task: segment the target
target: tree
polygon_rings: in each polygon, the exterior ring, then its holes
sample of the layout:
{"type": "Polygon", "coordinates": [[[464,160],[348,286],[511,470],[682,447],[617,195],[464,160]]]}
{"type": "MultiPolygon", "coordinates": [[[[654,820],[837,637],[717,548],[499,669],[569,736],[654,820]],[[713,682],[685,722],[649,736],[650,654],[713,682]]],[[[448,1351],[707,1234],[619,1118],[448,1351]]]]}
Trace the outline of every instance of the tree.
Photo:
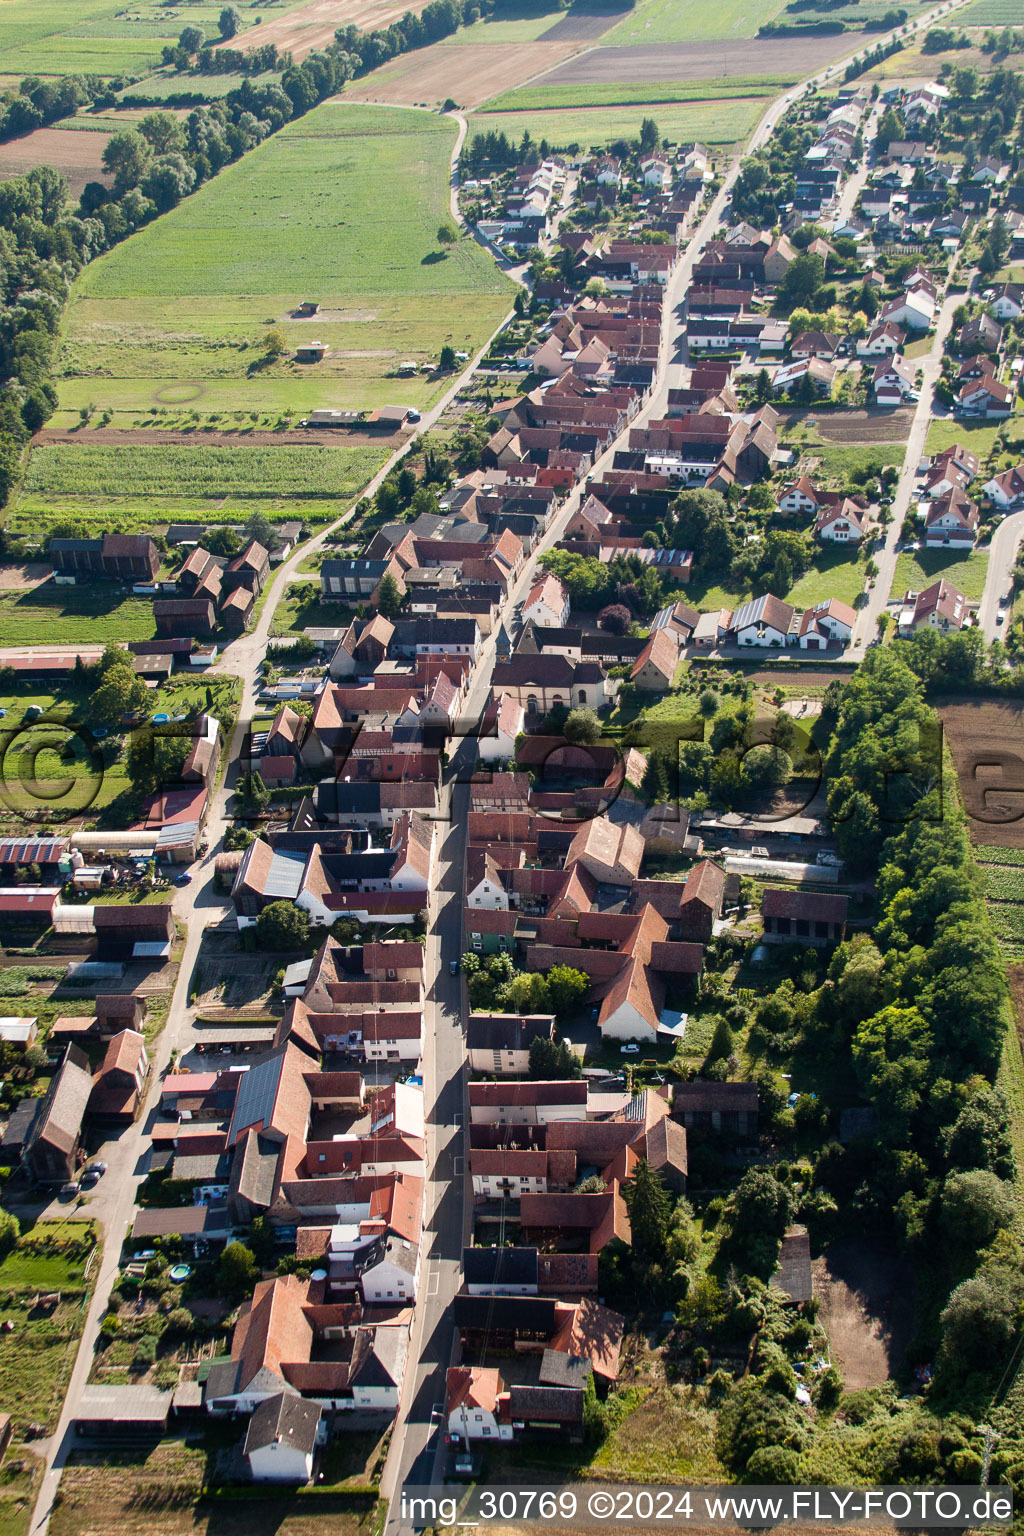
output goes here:
{"type": "Polygon", "coordinates": [[[220,1291],[227,1298],[235,1302],[245,1299],[251,1296],[260,1277],[260,1273],[253,1254],[242,1242],[234,1241],[226,1245],[218,1260],[218,1278],[220,1291]]]}
{"type": "Polygon", "coordinates": [[[562,733],[566,741],[573,744],[592,745],[601,738],[601,724],[595,711],[587,707],[580,706],[570,710],[564,725],[562,733]]]}
{"type": "Polygon", "coordinates": [[[648,155],[660,145],[660,133],[656,121],[652,118],[644,118],[641,125],[639,147],[641,155],[648,155]]]}
{"type": "Polygon", "coordinates": [[[911,1116],[917,1108],[927,1080],[932,1040],[926,1021],[917,1008],[887,1006],[864,1022],[856,1032],[852,1046],[853,1062],[864,1089],[874,1103],[890,1139],[897,1143],[905,1133],[911,1116]]]}
{"type": "MultiPolygon", "coordinates": [[[[170,113],[161,111],[148,114],[138,125],[138,132],[150,145],[156,155],[160,156],[179,151],[185,146],[185,136],[180,124],[170,113]]],[[[197,32],[202,39],[202,28],[187,29],[197,32]]]]}
{"type": "Polygon", "coordinates": [[[821,257],[805,251],[791,263],[783,279],[779,289],[780,297],[789,309],[804,304],[808,305],[812,304],[825,276],[824,262],[821,257]]]}
{"type": "Polygon", "coordinates": [[[258,771],[250,770],[243,774],[238,781],[237,794],[245,809],[250,814],[260,814],[270,803],[270,793],[258,771]]]}
{"type": "Polygon", "coordinates": [[[191,738],[177,735],[165,736],[160,734],[157,728],[146,727],[132,732],[127,745],[125,757],[125,772],[138,796],[150,794],[179,780],[192,746],[191,738]]]}
{"type": "Polygon", "coordinates": [[[531,1043],[529,1054],[529,1074],[532,1080],[552,1081],[577,1079],[583,1074],[580,1062],[566,1041],[555,1041],[546,1036],[539,1035],[531,1043]]]}
{"type": "Polygon", "coordinates": [[[108,646],[99,665],[99,681],[89,700],[89,711],[92,722],[110,731],[117,729],[123,717],[145,707],[148,702],[148,692],[141,678],[135,673],[129,653],[117,647],[108,646]]]}
{"type": "Polygon", "coordinates": [[[457,239],[457,235],[450,223],[444,221],[438,226],[437,233],[437,243],[443,247],[449,247],[455,244],[457,239]]]}
{"type": "Polygon", "coordinates": [[[584,973],[565,965],[555,965],[547,973],[546,978],[551,997],[551,1001],[556,1013],[562,1013],[569,1010],[574,1004],[585,995],[590,985],[590,978],[584,973]]]}
{"type": "Polygon", "coordinates": [[[393,619],[397,616],[401,607],[402,597],[394,577],[390,572],[386,572],[378,585],[377,603],[378,611],[386,618],[393,619]]]}
{"type": "Polygon", "coordinates": [[[265,549],[269,551],[274,548],[278,541],[277,534],[274,526],[265,513],[257,510],[251,513],[245,524],[244,533],[246,543],[253,541],[257,542],[265,549]]]}
{"type": "Polygon", "coordinates": [[[242,15],[235,5],[228,5],[221,10],[218,20],[218,25],[220,33],[222,39],[229,39],[235,36],[242,22],[242,15]]]}
{"type": "Polygon", "coordinates": [[[0,1210],[0,1261],[12,1251],[20,1236],[20,1224],[16,1216],[5,1210],[0,1210]]]}
{"type": "Polygon", "coordinates": [[[943,1337],[941,1351],[943,1362],[964,1377],[975,1371],[994,1368],[1005,1363],[1011,1342],[1017,1330],[1017,1299],[1011,1286],[1002,1284],[993,1276],[980,1274],[963,1282],[954,1289],[940,1319],[943,1337]]]}
{"type": "Polygon", "coordinates": [[[608,633],[620,636],[626,634],[632,624],[632,616],[628,607],[623,604],[612,604],[602,608],[597,617],[598,627],[608,633]]]}
{"type": "Polygon", "coordinates": [[[279,328],[275,327],[267,330],[263,338],[263,344],[267,357],[275,359],[288,352],[288,342],[284,332],[279,328]]]}
{"type": "Polygon", "coordinates": [[[202,27],[195,25],[186,25],[179,34],[179,45],[188,55],[194,55],[200,51],[206,39],[206,34],[202,27]]]}
{"type": "Polygon", "coordinates": [[[113,133],[104,147],[101,158],[104,169],[114,176],[114,192],[116,197],[138,185],[148,169],[151,159],[150,146],[140,134],[129,130],[113,133]]]}
{"type": "Polygon", "coordinates": [[[272,902],[259,914],[255,926],[258,949],[267,951],[287,953],[304,949],[308,944],[311,930],[309,919],[305,911],[287,899],[272,902]]]}
{"type": "Polygon", "coordinates": [[[740,1182],[730,1200],[733,1230],[744,1238],[753,1234],[781,1238],[793,1212],[792,1192],[769,1169],[749,1169],[740,1182]]]}
{"type": "Polygon", "coordinates": [[[658,1263],[664,1256],[671,1210],[669,1194],[660,1175],[644,1158],[637,1161],[633,1175],[621,1188],[628,1211],[632,1233],[632,1246],[634,1253],[646,1263],[658,1263]]]}
{"type": "Polygon", "coordinates": [[[439,370],[442,372],[450,372],[455,370],[456,364],[456,359],[455,350],[450,344],[446,344],[441,349],[439,359],[439,370]]]}
{"type": "Polygon", "coordinates": [[[998,1230],[1011,1224],[1015,1213],[1013,1186],[986,1169],[949,1174],[944,1184],[941,1199],[941,1220],[948,1238],[955,1244],[964,1244],[973,1249],[979,1249],[991,1242],[998,1230]]]}
{"type": "Polygon", "coordinates": [[[161,157],[153,163],[142,182],[141,190],[152,202],[159,212],[165,212],[174,207],[193,190],[196,183],[196,172],[182,154],[172,153],[161,157]]]}
{"type": "Polygon", "coordinates": [[[707,719],[714,717],[720,708],[720,697],[713,689],[705,688],[699,695],[698,704],[701,715],[707,719]]]}

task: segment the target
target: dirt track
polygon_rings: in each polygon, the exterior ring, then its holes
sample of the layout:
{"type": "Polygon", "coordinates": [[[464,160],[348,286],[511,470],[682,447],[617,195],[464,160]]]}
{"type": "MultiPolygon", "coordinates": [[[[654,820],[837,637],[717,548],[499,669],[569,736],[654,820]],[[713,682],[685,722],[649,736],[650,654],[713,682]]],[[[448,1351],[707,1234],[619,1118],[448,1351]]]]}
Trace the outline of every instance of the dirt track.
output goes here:
{"type": "Polygon", "coordinates": [[[168,446],[200,443],[205,446],[297,446],[320,445],[336,447],[388,444],[394,446],[401,434],[355,432],[343,429],[320,431],[300,429],[278,432],[262,432],[226,433],[206,430],[190,432],[148,429],[95,428],[82,431],[71,430],[43,429],[31,440],[34,447],[56,444],[76,446],[168,446]]]}
{"type": "Polygon", "coordinates": [[[595,47],[547,74],[541,84],[639,83],[743,76],[747,77],[783,75],[796,79],[813,71],[851,49],[848,34],[828,37],[768,39],[626,47],[595,47]]]}

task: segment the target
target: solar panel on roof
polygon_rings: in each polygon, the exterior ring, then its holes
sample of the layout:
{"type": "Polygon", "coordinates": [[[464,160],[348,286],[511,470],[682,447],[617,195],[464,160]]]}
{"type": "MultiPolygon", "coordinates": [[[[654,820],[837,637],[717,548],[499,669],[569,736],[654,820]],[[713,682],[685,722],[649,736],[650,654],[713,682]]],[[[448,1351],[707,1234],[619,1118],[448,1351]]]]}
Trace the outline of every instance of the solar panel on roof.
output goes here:
{"type": "Polygon", "coordinates": [[[296,853],[288,851],[279,851],[274,853],[265,883],[264,892],[267,896],[277,899],[296,899],[301,887],[302,875],[306,859],[305,853],[296,853]]]}
{"type": "Polygon", "coordinates": [[[240,1080],[228,1136],[229,1144],[234,1143],[248,1127],[264,1125],[271,1117],[277,1094],[284,1058],[280,1053],[254,1065],[240,1080]]]}

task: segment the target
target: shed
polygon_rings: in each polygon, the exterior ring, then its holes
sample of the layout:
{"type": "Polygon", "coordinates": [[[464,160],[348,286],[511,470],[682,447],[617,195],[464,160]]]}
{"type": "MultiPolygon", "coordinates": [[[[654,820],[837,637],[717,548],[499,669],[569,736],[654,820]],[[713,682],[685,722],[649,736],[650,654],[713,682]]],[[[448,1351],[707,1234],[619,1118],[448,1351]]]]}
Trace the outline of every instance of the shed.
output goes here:
{"type": "Polygon", "coordinates": [[[771,1286],[791,1302],[797,1303],[811,1300],[813,1292],[809,1235],[805,1227],[795,1226],[788,1229],[782,1241],[778,1266],[771,1280],[771,1286]]]}
{"type": "Polygon", "coordinates": [[[165,1431],[173,1397],[172,1392],[149,1385],[122,1385],[90,1384],[83,1388],[75,1424],[78,1434],[85,1436],[102,1436],[105,1441],[139,1441],[159,1438],[165,1431]]]}

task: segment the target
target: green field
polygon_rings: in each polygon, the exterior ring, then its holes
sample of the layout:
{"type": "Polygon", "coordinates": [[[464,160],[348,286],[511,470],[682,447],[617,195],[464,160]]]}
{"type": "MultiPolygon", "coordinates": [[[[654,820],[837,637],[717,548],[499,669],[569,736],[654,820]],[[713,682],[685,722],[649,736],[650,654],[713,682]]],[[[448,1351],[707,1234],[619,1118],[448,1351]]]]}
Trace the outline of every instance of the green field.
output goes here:
{"type": "MultiPolygon", "coordinates": [[[[160,70],[119,92],[119,97],[144,97],[155,102],[161,102],[179,95],[195,95],[212,102],[219,100],[243,84],[247,77],[240,74],[206,75],[181,74],[171,71],[160,70]]],[[[259,86],[280,81],[280,73],[269,71],[253,78],[253,83],[259,86]]]]}
{"type": "Polygon", "coordinates": [[[851,475],[868,467],[901,464],[905,453],[905,445],[901,443],[848,444],[825,441],[798,443],[802,453],[817,460],[820,471],[829,477],[846,481],[851,475]]]}
{"type": "Polygon", "coordinates": [[[460,29],[444,40],[446,44],[455,45],[503,43],[524,43],[538,40],[563,17],[564,13],[549,0],[523,0],[514,7],[516,15],[481,20],[460,29]]]}
{"type": "Polygon", "coordinates": [[[926,451],[931,455],[959,443],[978,456],[983,463],[991,451],[1001,430],[1001,424],[990,424],[974,426],[951,419],[945,419],[931,422],[926,442],[926,451]]]}
{"type": "Polygon", "coordinates": [[[471,351],[488,337],[509,307],[513,288],[478,244],[463,238],[446,254],[439,250],[435,233],[447,213],[448,164],[455,130],[452,122],[420,112],[327,103],[281,131],[179,206],[85,269],[68,307],[59,383],[62,407],[91,403],[114,412],[114,426],[128,424],[122,416],[160,404],[188,402],[203,411],[276,409],[301,414],[316,406],[367,408],[386,402],[428,404],[450,381],[388,378],[401,360],[435,361],[443,344],[471,351]],[[262,337],[269,325],[282,328],[290,346],[312,335],[329,343],[332,353],[318,366],[264,360],[262,337]],[[299,299],[318,299],[323,311],[312,323],[288,318],[299,299]]]}
{"type": "Polygon", "coordinates": [[[974,550],[967,556],[958,551],[921,550],[916,553],[905,552],[898,557],[892,588],[893,595],[901,597],[906,590],[921,590],[940,578],[944,578],[971,600],[980,599],[983,594],[989,554],[989,549],[974,550]]]}
{"type": "Polygon", "coordinates": [[[197,512],[245,518],[257,507],[272,515],[305,516],[317,521],[333,518],[374,474],[392,450],[388,447],[331,447],[312,445],[250,446],[243,441],[233,446],[210,446],[199,441],[190,444],[131,447],[51,444],[33,451],[23,492],[9,521],[12,531],[30,537],[44,519],[71,517],[94,529],[127,531],[197,512]]]}
{"type": "Polygon", "coordinates": [[[3,594],[0,598],[0,646],[24,646],[43,642],[53,644],[94,643],[150,639],[155,631],[152,600],[140,598],[123,599],[119,591],[103,592],[96,586],[90,589],[66,587],[44,587],[22,594],[3,594]]]}
{"type": "Polygon", "coordinates": [[[476,110],[481,113],[589,108],[622,105],[653,105],[678,102],[714,102],[736,98],[773,97],[797,76],[725,78],[718,80],[642,84],[630,83],[607,84],[535,85],[504,92],[476,110]]]}
{"type": "MultiPolygon", "coordinates": [[[[581,108],[571,110],[492,112],[470,118],[470,133],[503,132],[518,141],[527,127],[535,140],[546,139],[554,149],[577,143],[583,146],[605,145],[621,138],[638,138],[642,120],[652,113],[640,106],[581,108]]],[[[688,101],[657,105],[656,118],[661,136],[674,144],[696,139],[712,145],[730,145],[746,139],[766,110],[767,101],[760,96],[733,99],[688,101]]]]}
{"type": "MultiPolygon", "coordinates": [[[[208,37],[216,37],[220,7],[214,4],[188,4],[187,11],[171,9],[155,0],[140,0],[128,10],[113,0],[77,0],[73,8],[61,0],[7,0],[0,8],[0,50],[4,71],[18,77],[31,73],[55,75],[90,73],[105,75],[141,75],[158,65],[164,44],[175,43],[185,20],[203,27],[208,37]]],[[[243,29],[255,22],[254,6],[251,0],[243,8],[243,29]]]]}
{"type": "Polygon", "coordinates": [[[958,24],[973,26],[1020,26],[1022,18],[1019,0],[975,0],[956,16],[958,24]]]}
{"type": "Polygon", "coordinates": [[[710,5],[701,0],[644,0],[619,25],[600,39],[603,46],[628,46],[697,41],[753,38],[762,24],[778,17],[784,8],[785,0],[721,0],[720,4],[710,5]]]}
{"type": "Polygon", "coordinates": [[[786,601],[802,610],[828,598],[834,598],[853,607],[865,586],[864,565],[858,562],[855,550],[835,548],[818,552],[814,563],[786,595],[786,601]]]}

